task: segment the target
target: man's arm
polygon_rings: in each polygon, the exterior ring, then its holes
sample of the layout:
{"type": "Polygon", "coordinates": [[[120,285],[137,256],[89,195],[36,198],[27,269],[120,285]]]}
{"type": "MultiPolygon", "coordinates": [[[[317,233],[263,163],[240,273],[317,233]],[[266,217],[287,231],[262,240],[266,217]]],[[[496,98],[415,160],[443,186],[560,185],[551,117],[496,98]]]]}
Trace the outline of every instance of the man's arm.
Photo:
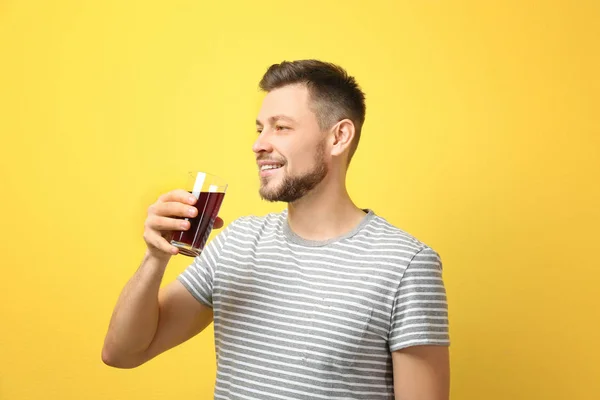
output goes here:
{"type": "Polygon", "coordinates": [[[392,352],[395,400],[449,400],[450,380],[449,350],[447,346],[424,345],[415,346],[392,352]]]}
{"type": "Polygon", "coordinates": [[[175,281],[158,290],[167,262],[146,256],[141,266],[122,291],[112,316],[102,351],[102,359],[105,364],[119,368],[134,368],[155,357],[159,354],[184,342],[196,335],[212,322],[212,309],[196,300],[179,281],[175,281]]]}
{"type": "Polygon", "coordinates": [[[390,349],[392,353],[395,394],[396,400],[449,400],[450,377],[449,356],[448,308],[445,288],[442,276],[442,265],[440,256],[431,247],[424,247],[413,258],[404,272],[394,303],[390,336],[390,349]]]}
{"type": "MultiPolygon", "coordinates": [[[[179,189],[160,196],[156,202],[149,207],[144,227],[144,240],[147,246],[146,256],[134,275],[127,283],[121,293],[113,312],[102,350],[102,359],[105,364],[120,368],[132,368],[140,365],[161,353],[184,342],[199,333],[212,321],[213,315],[210,300],[199,301],[179,280],[160,288],[164,273],[171,256],[178,253],[178,249],[169,243],[174,231],[188,230],[191,224],[182,218],[197,215],[198,211],[195,207],[196,198],[184,190],[179,189]]],[[[209,263],[219,251],[211,241],[186,272],[200,286],[191,288],[197,293],[201,292],[205,299],[212,296],[212,277],[215,266],[209,263]]],[[[213,228],[218,229],[223,226],[223,221],[217,217],[213,228]]]]}

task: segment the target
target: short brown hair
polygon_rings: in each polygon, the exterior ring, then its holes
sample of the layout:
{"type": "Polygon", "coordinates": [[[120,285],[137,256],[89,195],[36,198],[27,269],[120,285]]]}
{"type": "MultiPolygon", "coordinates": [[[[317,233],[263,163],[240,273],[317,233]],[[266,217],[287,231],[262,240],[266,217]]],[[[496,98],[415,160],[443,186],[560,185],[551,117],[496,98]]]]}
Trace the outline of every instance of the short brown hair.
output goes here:
{"type": "Polygon", "coordinates": [[[328,129],[341,120],[347,118],[351,120],[355,127],[355,136],[349,152],[349,162],[354,154],[359,142],[362,127],[364,123],[366,110],[364,94],[353,77],[349,76],[343,68],[335,64],[312,59],[307,60],[285,61],[270,66],[259,83],[259,87],[266,92],[292,84],[306,84],[313,104],[312,108],[316,115],[319,125],[322,130],[328,129]]]}

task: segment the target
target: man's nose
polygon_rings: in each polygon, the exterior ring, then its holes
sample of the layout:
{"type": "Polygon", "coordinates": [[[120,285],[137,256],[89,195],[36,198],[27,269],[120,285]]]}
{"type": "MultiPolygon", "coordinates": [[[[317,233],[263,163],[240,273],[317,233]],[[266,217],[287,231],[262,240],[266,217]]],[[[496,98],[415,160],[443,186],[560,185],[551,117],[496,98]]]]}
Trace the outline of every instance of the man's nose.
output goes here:
{"type": "Polygon", "coordinates": [[[257,155],[263,152],[272,152],[273,148],[272,147],[265,131],[264,131],[259,134],[259,135],[254,143],[252,148],[253,152],[257,154],[257,155]]]}

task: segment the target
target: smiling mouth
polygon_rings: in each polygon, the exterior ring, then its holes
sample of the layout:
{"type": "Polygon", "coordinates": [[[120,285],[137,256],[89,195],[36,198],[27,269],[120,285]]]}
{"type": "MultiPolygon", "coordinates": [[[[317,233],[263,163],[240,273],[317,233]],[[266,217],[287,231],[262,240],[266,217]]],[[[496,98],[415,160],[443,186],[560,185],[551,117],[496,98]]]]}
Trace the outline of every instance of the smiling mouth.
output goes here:
{"type": "Polygon", "coordinates": [[[284,165],[280,164],[266,164],[268,165],[263,165],[260,167],[260,171],[275,170],[280,168],[284,165]]]}

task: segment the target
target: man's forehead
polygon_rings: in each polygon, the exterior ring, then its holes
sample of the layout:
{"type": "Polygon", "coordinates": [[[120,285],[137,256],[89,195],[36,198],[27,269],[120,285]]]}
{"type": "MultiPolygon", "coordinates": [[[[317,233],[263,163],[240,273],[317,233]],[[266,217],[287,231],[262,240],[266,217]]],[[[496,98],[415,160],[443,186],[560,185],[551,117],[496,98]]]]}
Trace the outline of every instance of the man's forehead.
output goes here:
{"type": "Polygon", "coordinates": [[[291,119],[297,119],[303,117],[309,111],[308,102],[308,91],[306,87],[302,85],[289,85],[284,87],[272,90],[264,97],[260,111],[258,115],[257,120],[264,122],[275,117],[281,117],[291,119]]]}
{"type": "Polygon", "coordinates": [[[265,121],[267,121],[272,124],[278,121],[281,121],[291,123],[297,123],[298,121],[294,117],[290,115],[280,114],[275,114],[262,119],[260,115],[259,116],[256,120],[256,124],[259,125],[264,125],[265,121]]]}

